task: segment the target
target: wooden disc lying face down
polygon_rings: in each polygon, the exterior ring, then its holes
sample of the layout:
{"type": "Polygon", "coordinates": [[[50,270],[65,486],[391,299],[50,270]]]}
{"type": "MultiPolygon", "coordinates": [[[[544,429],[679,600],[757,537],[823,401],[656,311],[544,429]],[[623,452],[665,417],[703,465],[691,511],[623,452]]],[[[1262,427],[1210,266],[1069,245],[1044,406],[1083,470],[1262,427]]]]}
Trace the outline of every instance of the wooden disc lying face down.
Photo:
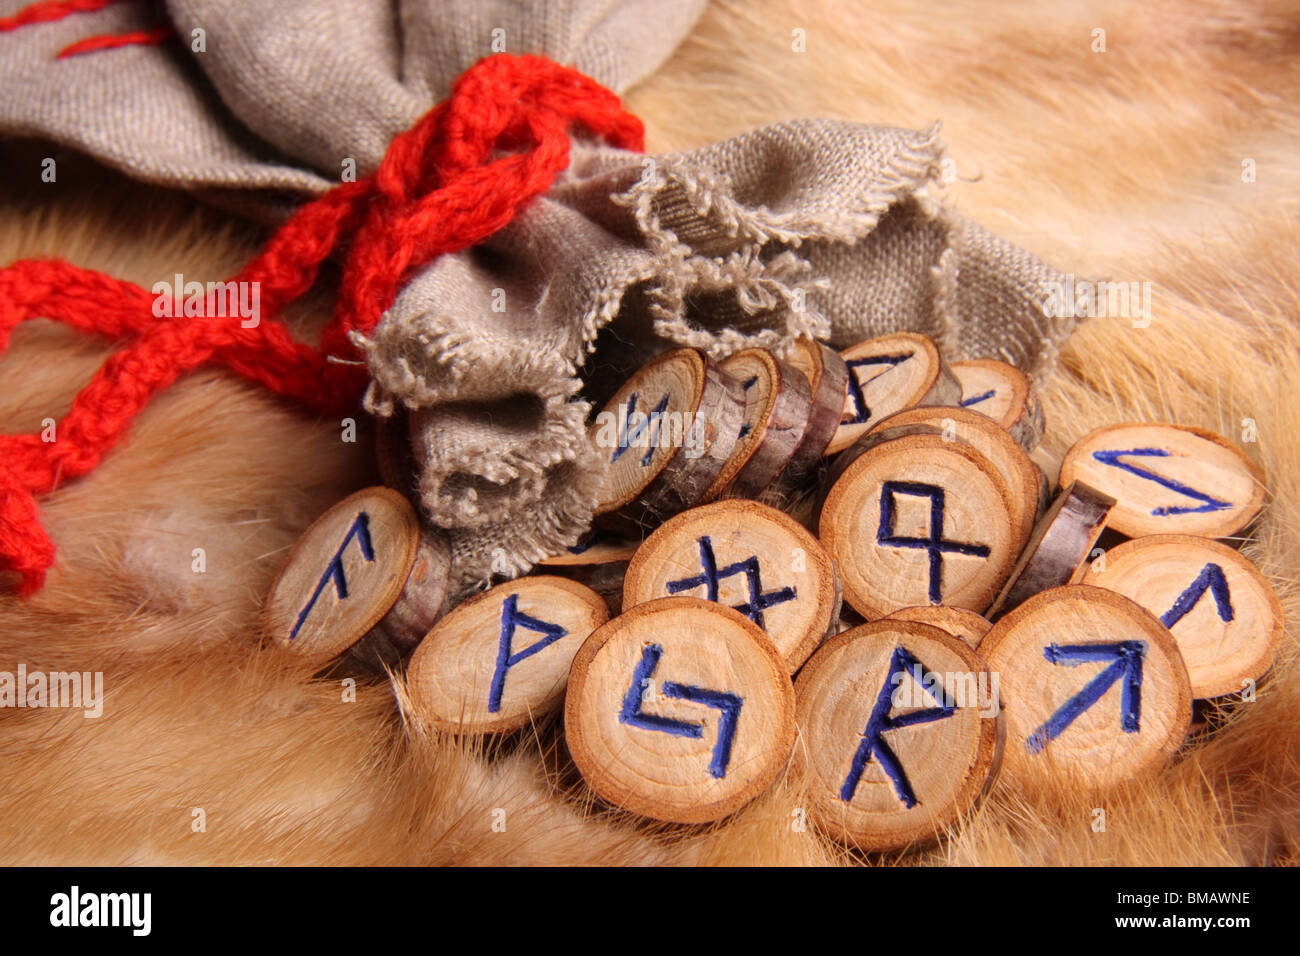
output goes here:
{"type": "Polygon", "coordinates": [[[1141,606],[1114,592],[1082,585],[1071,585],[1037,594],[999,620],[980,644],[979,652],[999,681],[1008,732],[1002,772],[1028,788],[1079,788],[1098,791],[1162,766],[1186,739],[1191,717],[1191,696],[1186,669],[1170,632],[1141,606]]]}
{"type": "Polygon", "coordinates": [[[595,591],[567,579],[550,576],[525,577],[498,585],[456,607],[431,630],[413,656],[407,674],[408,691],[422,714],[435,724],[470,733],[505,732],[522,727],[556,709],[563,699],[570,662],[584,640],[609,618],[606,603],[595,591]]]}
{"type": "Polygon", "coordinates": [[[415,649],[429,630],[446,609],[452,594],[451,569],[451,545],[443,533],[427,526],[422,527],[416,555],[398,600],[376,626],[376,636],[382,636],[401,657],[415,649]]]}
{"type": "Polygon", "coordinates": [[[925,603],[954,605],[982,613],[1007,578],[1016,557],[1016,540],[1009,508],[1010,492],[989,459],[960,441],[945,441],[941,435],[918,434],[883,443],[859,455],[832,486],[823,505],[819,521],[819,537],[837,563],[845,600],[867,619],[879,618],[900,608],[925,603]]]}
{"type": "Polygon", "coordinates": [[[632,376],[596,417],[588,437],[605,458],[608,468],[594,511],[603,524],[626,535],[635,536],[662,519],[703,501],[734,451],[744,419],[745,405],[741,386],[695,349],[677,349],[655,357],[632,376]]]}
{"type": "Polygon", "coordinates": [[[412,506],[402,494],[386,487],[372,487],[357,492],[335,505],[313,523],[294,545],[286,564],[272,584],[261,616],[266,641],[313,662],[325,663],[361,640],[395,605],[410,575],[420,541],[420,523],[412,506]]]}
{"type": "Polygon", "coordinates": [[[1139,538],[1117,546],[1091,564],[1083,583],[1113,590],[1141,604],[1171,630],[1188,669],[1192,695],[1201,699],[1238,693],[1270,669],[1283,631],[1283,613],[1276,594],[1253,564],[1236,550],[1207,539],[1181,535],[1162,535],[1139,538]]]}
{"type": "Polygon", "coordinates": [[[986,359],[952,363],[951,370],[961,386],[960,406],[984,415],[1001,425],[1027,452],[1035,449],[1041,440],[1044,429],[1044,416],[1041,404],[1028,377],[1018,369],[1004,362],[986,359]]]}
{"type": "Polygon", "coordinates": [[[718,819],[739,809],[769,786],[788,759],[794,739],[794,692],[782,659],[758,627],[734,610],[698,598],[676,597],[637,605],[595,632],[574,658],[565,703],[565,734],[573,760],[592,790],[610,805],[667,822],[700,823],[718,819]]]}
{"type": "Polygon", "coordinates": [[[847,394],[840,426],[827,449],[827,455],[841,451],[883,418],[903,409],[922,404],[952,405],[960,400],[960,386],[943,361],[935,343],[926,336],[914,333],[900,332],[868,340],[843,351],[841,355],[848,369],[847,394]]]}
{"type": "Polygon", "coordinates": [[[807,381],[801,373],[764,349],[747,349],[734,354],[721,363],[722,370],[740,382],[746,399],[745,418],[732,456],[704,498],[708,501],[720,493],[741,498],[755,498],[772,485],[785,469],[800,445],[809,417],[812,398],[807,381]]]}
{"type": "Polygon", "coordinates": [[[1082,576],[1085,564],[1115,503],[1114,499],[1077,481],[1062,490],[1057,500],[1038,523],[1005,585],[987,614],[993,621],[1036,593],[1079,581],[1082,576]]]}
{"type": "Polygon", "coordinates": [[[840,613],[839,591],[831,559],[819,542],[791,517],[755,501],[727,500],[685,511],[658,528],[635,554],[624,577],[624,608],[667,596],[688,595],[719,602],[735,609],[760,627],[776,646],[791,672],[798,669],[825,637],[840,613]]]}
{"type": "Polygon", "coordinates": [[[997,691],[983,662],[969,646],[937,628],[913,622],[886,620],[855,627],[832,638],[805,666],[796,684],[797,718],[803,742],[795,751],[808,776],[810,811],[816,822],[837,838],[868,850],[888,850],[931,841],[973,806],[996,771],[1000,735],[997,691]]]}
{"type": "Polygon", "coordinates": [[[1059,475],[1063,487],[1078,479],[1117,499],[1108,523],[1114,530],[1131,537],[1169,532],[1227,538],[1246,528],[1264,505],[1263,473],[1228,440],[1205,430],[1164,424],[1130,423],[1099,428],[1078,441],[1065,455],[1059,475]]]}
{"type": "Polygon", "coordinates": [[[537,564],[554,567],[577,566],[591,566],[628,561],[642,542],[638,539],[627,539],[601,529],[594,529],[585,535],[573,546],[567,548],[557,554],[541,559],[537,564]]]}
{"type": "Polygon", "coordinates": [[[966,609],[943,605],[919,605],[900,609],[889,614],[884,619],[916,622],[934,626],[959,639],[974,650],[992,625],[985,617],[966,609]]]}

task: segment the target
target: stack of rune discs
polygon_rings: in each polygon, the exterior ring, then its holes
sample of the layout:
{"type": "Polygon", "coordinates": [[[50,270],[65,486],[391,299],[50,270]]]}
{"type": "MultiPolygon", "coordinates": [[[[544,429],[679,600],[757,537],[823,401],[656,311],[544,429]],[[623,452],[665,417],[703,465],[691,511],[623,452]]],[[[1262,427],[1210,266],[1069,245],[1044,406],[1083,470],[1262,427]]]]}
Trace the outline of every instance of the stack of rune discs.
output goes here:
{"type": "MultiPolygon", "coordinates": [[[[1081,438],[1063,458],[1057,490],[1030,456],[1045,432],[1041,405],[1027,376],[996,359],[947,364],[927,337],[901,332],[836,351],[806,339],[782,356],[751,348],[717,363],[693,348],[661,353],[636,372],[593,419],[588,436],[608,467],[592,533],[529,575],[488,589],[447,612],[445,566],[439,599],[422,601],[408,561],[440,540],[389,493],[371,488],[335,508],[308,531],[272,591],[266,614],[270,639],[326,663],[379,623],[405,619],[399,651],[415,650],[405,677],[410,702],[426,724],[459,733],[507,733],[562,713],[569,754],[594,795],[611,807],[667,822],[696,825],[735,813],[793,766],[806,785],[804,812],[823,833],[862,850],[883,851],[930,843],[968,816],[999,774],[1021,788],[1104,789],[1163,766],[1187,739],[1194,701],[1250,692],[1271,666],[1282,629],[1281,608],[1265,577],[1225,540],[1246,530],[1263,507],[1263,477],[1256,466],[1225,439],[1196,429],[1160,424],[1110,425],[1081,438]],[[812,494],[818,510],[798,520],[778,507],[812,494]],[[369,514],[367,547],[357,533],[360,512],[369,514]],[[1101,550],[1102,533],[1128,541],[1101,550]]],[[[386,473],[405,495],[413,494],[410,461],[388,433],[386,473]]]]}

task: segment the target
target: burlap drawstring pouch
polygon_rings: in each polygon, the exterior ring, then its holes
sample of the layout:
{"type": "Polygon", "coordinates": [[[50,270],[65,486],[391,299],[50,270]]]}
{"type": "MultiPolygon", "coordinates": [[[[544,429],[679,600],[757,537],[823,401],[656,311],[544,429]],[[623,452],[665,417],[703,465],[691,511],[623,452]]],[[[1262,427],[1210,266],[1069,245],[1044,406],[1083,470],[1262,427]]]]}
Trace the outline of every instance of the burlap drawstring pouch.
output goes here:
{"type": "MultiPolygon", "coordinates": [[[[467,587],[497,572],[517,573],[574,542],[588,529],[604,463],[586,438],[588,414],[630,371],[659,349],[687,344],[719,358],[751,345],[783,353],[799,335],[842,346],[892,330],[914,330],[934,336],[948,358],[998,357],[1040,377],[1049,372],[1074,319],[1048,317],[1043,302],[1064,276],[949,209],[939,195],[943,149],[937,132],[811,119],[773,125],[698,150],[652,157],[577,140],[568,166],[549,191],[490,239],[468,250],[441,256],[412,278],[370,334],[353,336],[371,375],[365,406],[378,417],[406,412],[420,467],[419,496],[425,518],[450,536],[457,582],[467,587]]],[[[326,191],[352,160],[360,174],[375,168],[392,136],[413,124],[500,35],[512,52],[536,52],[570,63],[616,91],[652,72],[690,28],[703,4],[561,3],[370,3],[300,0],[263,7],[226,0],[171,0],[166,6],[174,40],[54,60],[60,50],[91,32],[141,32],[157,22],[147,5],[131,3],[0,33],[0,131],[71,144],[140,179],[201,191],[267,214],[298,196],[326,191]],[[205,52],[188,53],[195,30],[203,30],[205,52]]]]}

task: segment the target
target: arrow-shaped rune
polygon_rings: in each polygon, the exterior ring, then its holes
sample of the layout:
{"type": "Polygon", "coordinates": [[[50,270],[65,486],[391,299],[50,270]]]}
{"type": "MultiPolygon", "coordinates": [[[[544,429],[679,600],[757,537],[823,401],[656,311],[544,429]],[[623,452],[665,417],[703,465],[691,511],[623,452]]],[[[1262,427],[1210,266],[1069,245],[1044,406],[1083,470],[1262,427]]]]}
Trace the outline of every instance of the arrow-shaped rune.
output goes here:
{"type": "Polygon", "coordinates": [[[1154,482],[1170,490],[1203,503],[1199,506],[1165,506],[1152,509],[1151,513],[1156,516],[1168,516],[1210,512],[1232,508],[1231,503],[1220,500],[1169,477],[1157,474],[1132,463],[1120,460],[1122,456],[1147,457],[1170,457],[1170,451],[1157,448],[1136,448],[1125,450],[1102,450],[1093,453],[1093,458],[1103,464],[1123,470],[1137,476],[1154,482]]]}
{"type": "Polygon", "coordinates": [[[1178,597],[1168,611],[1159,618],[1166,628],[1171,628],[1193,609],[1208,589],[1212,593],[1220,620],[1226,623],[1232,621],[1235,615],[1231,602],[1229,586],[1222,568],[1214,563],[1206,563],[1196,578],[1178,597]]]}
{"type": "MultiPolygon", "coordinates": [[[[641,709],[644,691],[655,671],[664,651],[661,645],[651,644],[644,647],[642,657],[636,668],[625,696],[619,718],[621,722],[640,729],[661,732],[684,737],[699,738],[703,737],[703,724],[677,720],[659,715],[644,713],[641,709]]],[[[724,778],[729,761],[743,699],[737,695],[726,692],[706,689],[666,681],[662,686],[662,695],[719,709],[718,736],[709,766],[710,774],[716,778],[724,778]]]]}
{"type": "Polygon", "coordinates": [[[1119,643],[1079,645],[1051,645],[1044,648],[1044,656],[1052,664],[1072,667],[1083,663],[1110,661],[1108,665],[1078,693],[1066,701],[1046,722],[1026,739],[1026,748],[1033,753],[1039,753],[1077,718],[1099,700],[1118,679],[1124,678],[1121,700],[1121,725],[1125,733],[1138,733],[1140,728],[1142,668],[1147,644],[1140,641],[1123,641],[1119,643]]]}

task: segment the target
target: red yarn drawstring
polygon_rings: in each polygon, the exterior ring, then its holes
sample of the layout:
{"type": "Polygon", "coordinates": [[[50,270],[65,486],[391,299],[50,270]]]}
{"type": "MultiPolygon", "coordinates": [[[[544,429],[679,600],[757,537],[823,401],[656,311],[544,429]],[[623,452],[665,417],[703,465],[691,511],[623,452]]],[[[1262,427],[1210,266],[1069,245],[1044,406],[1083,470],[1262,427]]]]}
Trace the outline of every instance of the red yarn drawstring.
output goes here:
{"type": "Polygon", "coordinates": [[[439,256],[480,242],[506,225],[569,164],[569,128],[576,125],[620,148],[642,150],[643,126],[612,93],[582,74],[541,57],[500,54],[480,60],[457,80],[450,96],[392,142],[375,174],[335,188],[301,208],[230,282],[259,284],[260,321],[247,329],[239,317],[155,318],[154,295],[139,286],[57,260],[21,260],[0,271],[0,353],[18,324],[30,318],[52,318],[83,332],[126,340],[77,396],[50,443],[38,435],[0,435],[0,570],[18,572],[20,592],[28,596],[41,588],[55,549],[40,523],[35,497],[50,493],[65,480],[89,473],[125,433],[134,417],[156,393],[199,365],[216,363],[324,414],[340,414],[355,406],[368,378],[363,366],[327,360],[360,358],[348,335],[371,332],[412,272],[439,256]],[[274,316],[311,287],[322,262],[348,239],[336,316],[325,330],[319,350],[296,340],[274,316]]]}
{"type": "Polygon", "coordinates": [[[0,18],[0,32],[7,32],[24,26],[57,21],[75,13],[97,11],[122,0],[39,0],[23,8],[13,15],[0,18]]]}
{"type": "Polygon", "coordinates": [[[148,30],[114,35],[98,35],[89,37],[66,46],[57,54],[56,59],[60,60],[79,55],[105,50],[139,45],[146,46],[161,44],[176,35],[175,30],[170,26],[163,26],[148,30]]]}
{"type": "MultiPolygon", "coordinates": [[[[76,13],[96,12],[122,0],[37,0],[8,17],[0,17],[0,32],[8,32],[21,27],[58,21],[76,13]]],[[[73,43],[63,48],[55,57],[59,60],[96,51],[135,45],[157,45],[175,35],[174,29],[169,24],[152,29],[121,34],[95,35],[73,43]]]]}

